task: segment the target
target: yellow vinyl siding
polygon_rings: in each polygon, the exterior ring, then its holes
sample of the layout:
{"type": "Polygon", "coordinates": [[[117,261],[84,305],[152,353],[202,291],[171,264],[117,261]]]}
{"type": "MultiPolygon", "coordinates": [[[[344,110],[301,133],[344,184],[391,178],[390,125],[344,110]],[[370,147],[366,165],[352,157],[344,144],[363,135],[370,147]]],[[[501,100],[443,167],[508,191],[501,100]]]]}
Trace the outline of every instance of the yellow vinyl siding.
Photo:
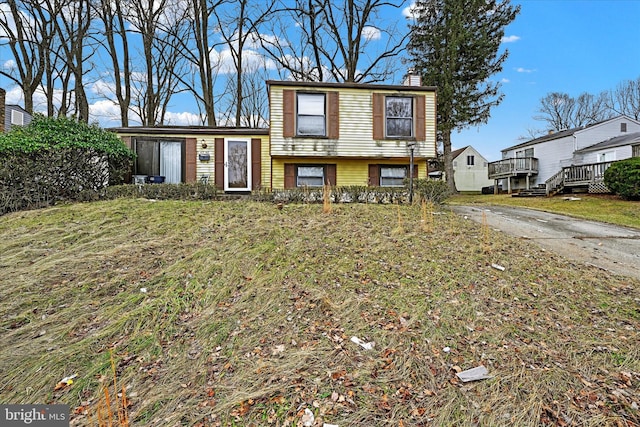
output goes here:
{"type": "MultiPolygon", "coordinates": [[[[273,178],[272,185],[273,189],[284,189],[284,165],[289,163],[300,164],[336,164],[336,186],[367,186],[369,177],[369,164],[400,165],[409,165],[409,159],[404,159],[400,160],[396,159],[350,159],[328,158],[323,159],[311,157],[301,158],[296,157],[294,158],[273,158],[272,165],[273,178]]],[[[426,178],[426,160],[420,160],[413,165],[418,171],[418,178],[426,178]]]]}
{"type": "MultiPolygon", "coordinates": [[[[270,89],[271,156],[330,157],[351,157],[370,158],[409,157],[409,152],[406,140],[373,140],[373,93],[379,91],[350,88],[339,89],[333,88],[322,89],[324,92],[339,91],[339,139],[317,138],[284,138],[283,133],[283,87],[272,85],[270,89]]],[[[415,157],[435,157],[435,91],[407,91],[397,92],[402,95],[424,95],[426,119],[426,139],[417,142],[414,153],[415,157]]],[[[389,90],[379,90],[380,93],[388,94],[393,93],[389,90]]]]}

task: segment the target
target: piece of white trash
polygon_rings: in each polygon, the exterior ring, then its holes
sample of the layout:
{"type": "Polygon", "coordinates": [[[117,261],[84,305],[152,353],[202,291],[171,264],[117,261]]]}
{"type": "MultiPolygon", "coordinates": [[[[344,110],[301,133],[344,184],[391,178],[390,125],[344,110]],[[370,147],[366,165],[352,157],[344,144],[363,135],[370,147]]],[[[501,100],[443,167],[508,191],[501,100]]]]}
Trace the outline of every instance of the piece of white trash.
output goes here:
{"type": "Polygon", "coordinates": [[[461,381],[466,382],[474,381],[492,378],[492,376],[489,376],[486,367],[481,365],[475,368],[469,369],[455,374],[461,381]]]}
{"type": "Polygon", "coordinates": [[[490,265],[492,266],[490,267],[494,267],[492,268],[502,271],[506,270],[504,269],[506,268],[502,266],[494,263],[490,265]]]}
{"type": "Polygon", "coordinates": [[[352,338],[351,336],[351,341],[360,346],[364,349],[367,350],[371,350],[375,347],[375,342],[366,342],[354,336],[352,338]]]}

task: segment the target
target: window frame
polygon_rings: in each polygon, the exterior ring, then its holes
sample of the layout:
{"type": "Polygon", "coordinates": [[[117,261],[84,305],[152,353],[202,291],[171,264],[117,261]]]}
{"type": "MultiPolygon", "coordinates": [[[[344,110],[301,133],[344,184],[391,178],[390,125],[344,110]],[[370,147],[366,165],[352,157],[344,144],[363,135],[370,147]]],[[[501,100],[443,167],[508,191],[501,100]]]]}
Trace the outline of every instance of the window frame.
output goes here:
{"type": "Polygon", "coordinates": [[[389,165],[381,164],[378,168],[378,186],[383,187],[404,187],[404,180],[409,177],[409,166],[405,165],[393,165],[395,164],[389,165]],[[404,177],[402,178],[400,183],[388,185],[383,184],[383,178],[395,180],[400,179],[397,177],[383,177],[383,169],[404,169],[404,177]]]}
{"type": "Polygon", "coordinates": [[[467,155],[467,166],[475,166],[475,156],[473,155],[467,155]]]}
{"type": "MultiPolygon", "coordinates": [[[[311,188],[322,188],[326,184],[327,172],[327,168],[325,164],[294,164],[295,186],[297,188],[302,188],[306,187],[311,188]],[[322,184],[316,185],[300,184],[299,180],[301,175],[299,173],[300,168],[320,168],[322,171],[322,184]]],[[[304,178],[319,178],[316,176],[307,176],[303,175],[304,178]]]]}
{"type": "Polygon", "coordinates": [[[384,98],[384,133],[385,139],[415,139],[415,123],[416,119],[415,114],[416,114],[415,97],[408,95],[397,95],[386,95],[384,98]],[[410,101],[410,116],[389,116],[389,101],[393,99],[404,99],[410,101]],[[389,134],[389,120],[409,120],[410,122],[409,128],[410,134],[408,135],[396,134],[389,134]]]}
{"type": "Polygon", "coordinates": [[[160,167],[161,157],[160,148],[162,142],[176,143],[180,143],[180,170],[180,182],[186,182],[186,171],[187,167],[186,156],[186,139],[180,138],[156,138],[145,136],[132,138],[131,150],[136,154],[136,158],[133,163],[133,174],[138,175],[153,176],[160,175],[160,167]],[[146,171],[141,171],[139,162],[145,162],[145,157],[139,155],[139,144],[150,144],[151,146],[149,151],[152,155],[150,162],[150,170],[146,171]]]}
{"type": "Polygon", "coordinates": [[[23,126],[24,124],[24,113],[21,111],[12,108],[11,113],[11,125],[19,126],[23,126]],[[19,118],[19,120],[16,119],[19,118]]]}
{"type": "Polygon", "coordinates": [[[323,92],[316,92],[296,91],[295,94],[296,105],[295,114],[295,121],[296,125],[295,130],[296,137],[327,137],[327,94],[323,92]],[[306,97],[322,97],[323,109],[323,113],[321,116],[317,114],[300,114],[301,104],[304,105],[301,101],[301,97],[306,97]],[[300,130],[301,117],[311,117],[322,118],[322,122],[323,126],[322,133],[301,133],[300,130]]]}

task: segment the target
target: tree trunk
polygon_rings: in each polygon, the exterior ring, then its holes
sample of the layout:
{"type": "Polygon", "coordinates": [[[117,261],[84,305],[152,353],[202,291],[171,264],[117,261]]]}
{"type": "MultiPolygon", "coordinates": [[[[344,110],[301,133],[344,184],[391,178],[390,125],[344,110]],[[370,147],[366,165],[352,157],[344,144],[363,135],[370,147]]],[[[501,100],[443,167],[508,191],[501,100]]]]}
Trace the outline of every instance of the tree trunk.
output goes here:
{"type": "Polygon", "coordinates": [[[447,184],[451,193],[456,195],[457,193],[454,174],[453,161],[451,153],[451,130],[443,130],[442,134],[443,142],[444,166],[445,175],[447,184]]]}

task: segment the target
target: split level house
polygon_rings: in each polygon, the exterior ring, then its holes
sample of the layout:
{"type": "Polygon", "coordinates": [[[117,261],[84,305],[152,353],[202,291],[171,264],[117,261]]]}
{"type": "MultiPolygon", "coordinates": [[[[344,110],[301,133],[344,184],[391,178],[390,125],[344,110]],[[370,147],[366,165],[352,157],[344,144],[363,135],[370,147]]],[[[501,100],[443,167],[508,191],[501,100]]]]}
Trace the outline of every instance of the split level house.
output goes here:
{"type": "Polygon", "coordinates": [[[495,180],[495,186],[502,185],[502,189],[510,192],[536,189],[547,194],[564,191],[608,192],[603,179],[605,170],[615,161],[640,155],[640,122],[626,116],[620,116],[582,127],[552,132],[547,135],[506,148],[502,150],[502,160],[489,163],[488,178],[495,180]]]}
{"type": "Polygon", "coordinates": [[[436,91],[434,87],[421,86],[412,79],[403,85],[388,85],[278,81],[266,81],[269,98],[270,128],[180,127],[161,126],[117,128],[113,129],[138,156],[131,175],[139,182],[159,179],[166,183],[205,181],[226,192],[247,192],[259,189],[282,189],[298,187],[320,187],[324,184],[339,186],[402,186],[409,173],[410,160],[413,155],[415,177],[427,178],[427,160],[436,155],[436,91]]]}

